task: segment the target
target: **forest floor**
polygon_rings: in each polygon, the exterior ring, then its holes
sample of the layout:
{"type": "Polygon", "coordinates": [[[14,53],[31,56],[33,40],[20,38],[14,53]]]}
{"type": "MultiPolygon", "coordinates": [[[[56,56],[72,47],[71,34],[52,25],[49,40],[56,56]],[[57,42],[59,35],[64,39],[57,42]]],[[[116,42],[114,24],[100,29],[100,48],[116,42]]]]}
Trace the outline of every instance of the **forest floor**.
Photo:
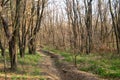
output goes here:
{"type": "Polygon", "coordinates": [[[43,58],[39,64],[39,65],[41,69],[41,75],[46,76],[45,79],[46,80],[61,80],[60,77],[60,75],[55,65],[54,66],[54,61],[52,60],[50,56],[46,55],[42,52],[40,52],[40,53],[42,57],[43,58]]]}
{"type": "MultiPolygon", "coordinates": [[[[92,53],[88,55],[89,54],[79,53],[79,55],[77,57],[77,70],[79,70],[79,72],[83,72],[82,71],[87,73],[91,73],[98,76],[100,78],[111,80],[120,80],[120,55],[113,53],[109,53],[105,52],[107,53],[92,53]]],[[[74,64],[73,59],[74,55],[71,53],[67,51],[63,51],[54,49],[55,48],[44,47],[45,52],[46,51],[48,51],[49,55],[51,52],[51,54],[60,55],[65,58],[62,60],[61,61],[62,62],[58,61],[56,61],[60,63],[64,63],[66,65],[67,62],[67,65],[74,64]]],[[[72,70],[74,69],[73,67],[72,70]]],[[[77,79],[72,79],[75,80],[77,79]]],[[[84,79],[79,79],[82,80],[84,79]]],[[[67,69],[69,69],[68,67],[67,69]]]]}
{"type": "Polygon", "coordinates": [[[19,55],[18,54],[17,69],[18,70],[12,71],[10,69],[10,60],[8,55],[6,55],[6,70],[5,68],[6,74],[4,71],[4,60],[2,56],[0,56],[0,80],[45,80],[45,78],[43,78],[47,76],[43,76],[41,74],[41,69],[39,64],[42,60],[42,55],[38,54],[34,55],[29,55],[27,52],[24,58],[19,57],[21,56],[19,55]]]}
{"type": "MultiPolygon", "coordinates": [[[[52,53],[52,52],[41,50],[39,50],[39,53],[41,54],[34,55],[30,55],[26,54],[25,57],[26,58],[22,58],[18,57],[18,70],[14,72],[12,72],[8,69],[9,65],[7,65],[7,71],[6,69],[7,76],[7,80],[104,80],[100,78],[97,77],[99,76],[93,75],[93,74],[82,71],[80,71],[71,64],[67,62],[64,61],[64,57],[61,57],[60,55],[52,53]]],[[[0,61],[0,80],[5,80],[5,76],[3,66],[3,61],[0,61]]],[[[6,62],[9,62],[9,58],[8,61],[6,62]]]]}
{"type": "Polygon", "coordinates": [[[40,63],[41,67],[42,71],[43,69],[43,74],[47,75],[49,79],[46,80],[104,80],[99,78],[97,77],[99,76],[93,75],[93,74],[82,71],[76,70],[78,69],[73,66],[73,65],[63,61],[64,58],[57,54],[52,53],[52,52],[41,50],[40,51],[40,52],[44,58],[41,64],[40,63]]]}

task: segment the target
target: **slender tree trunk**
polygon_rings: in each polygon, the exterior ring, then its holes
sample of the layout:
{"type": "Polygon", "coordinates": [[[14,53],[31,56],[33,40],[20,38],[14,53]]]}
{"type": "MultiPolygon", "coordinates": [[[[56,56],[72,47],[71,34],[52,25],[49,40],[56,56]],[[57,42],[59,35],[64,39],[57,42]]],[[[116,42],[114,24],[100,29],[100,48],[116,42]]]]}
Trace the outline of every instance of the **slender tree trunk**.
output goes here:
{"type": "Polygon", "coordinates": [[[87,9],[85,11],[86,12],[86,20],[85,20],[85,23],[86,23],[86,31],[87,31],[87,36],[86,36],[86,53],[89,54],[91,51],[92,50],[92,0],[87,1],[87,4],[86,4],[86,1],[84,1],[85,7],[87,9]],[[88,6],[87,6],[88,5],[88,6]]]}
{"type": "Polygon", "coordinates": [[[0,44],[1,54],[2,56],[6,56],[4,55],[5,51],[5,50],[2,44],[1,40],[0,39],[0,44]]]}
{"type": "Polygon", "coordinates": [[[17,59],[16,46],[16,40],[14,36],[13,36],[11,40],[9,42],[9,53],[10,57],[11,67],[12,70],[16,70],[17,68],[17,59]]]}
{"type": "Polygon", "coordinates": [[[29,54],[35,54],[36,52],[36,47],[35,38],[32,38],[29,43],[29,47],[28,45],[29,50],[29,54]]]}
{"type": "Polygon", "coordinates": [[[30,40],[28,44],[30,44],[28,46],[29,50],[29,54],[35,54],[36,50],[36,41],[35,43],[37,33],[40,31],[41,24],[43,16],[45,6],[46,2],[45,0],[38,0],[37,5],[36,16],[37,14],[36,18],[37,17],[35,25],[35,28],[33,25],[34,21],[33,23],[34,18],[32,17],[34,17],[35,7],[34,1],[33,0],[32,5],[31,14],[32,16],[31,21],[32,19],[31,23],[32,21],[31,28],[30,33],[31,33],[29,37],[31,38],[29,38],[30,40]]]}
{"type": "MultiPolygon", "coordinates": [[[[115,16],[112,9],[111,0],[109,0],[109,6],[112,19],[112,22],[113,26],[116,39],[117,52],[118,53],[120,53],[120,44],[119,33],[118,29],[119,23],[119,17],[115,16]],[[116,18],[118,18],[118,21],[116,21],[116,18]]],[[[120,14],[119,13],[119,15],[120,15],[120,14]]]]}
{"type": "Polygon", "coordinates": [[[22,8],[21,12],[23,12],[20,14],[24,15],[22,17],[21,24],[22,22],[21,27],[19,30],[19,34],[18,32],[19,38],[19,48],[20,56],[23,57],[24,57],[26,48],[26,42],[27,32],[26,28],[27,30],[26,26],[27,28],[26,23],[26,15],[25,17],[26,5],[27,1],[25,0],[23,0],[22,3],[23,8],[22,8]],[[21,34],[21,35],[20,36],[20,34],[21,34]]]}
{"type": "MultiPolygon", "coordinates": [[[[25,43],[23,41],[22,45],[20,42],[19,45],[19,49],[21,59],[23,56],[24,58],[25,52],[26,47],[25,49],[25,43]]],[[[26,42],[26,41],[25,40],[25,42],[26,42]]]]}

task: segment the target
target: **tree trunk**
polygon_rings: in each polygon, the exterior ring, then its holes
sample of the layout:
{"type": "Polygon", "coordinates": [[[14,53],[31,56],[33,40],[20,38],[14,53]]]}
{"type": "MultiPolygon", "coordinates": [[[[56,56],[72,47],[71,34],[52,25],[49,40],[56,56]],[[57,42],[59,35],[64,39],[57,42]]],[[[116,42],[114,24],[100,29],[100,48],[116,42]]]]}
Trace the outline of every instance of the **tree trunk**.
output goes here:
{"type": "Polygon", "coordinates": [[[36,52],[36,47],[35,38],[32,38],[30,41],[28,46],[29,50],[29,54],[35,54],[36,52]]]}
{"type": "MultiPolygon", "coordinates": [[[[117,52],[118,53],[120,53],[120,44],[119,33],[118,29],[119,31],[119,22],[120,18],[114,15],[112,8],[111,1],[112,0],[109,0],[109,6],[112,19],[112,24],[113,26],[116,39],[117,52]],[[116,18],[118,18],[118,21],[116,21],[116,18]]],[[[120,13],[118,13],[119,14],[120,16],[120,13]]],[[[119,7],[119,9],[120,9],[120,8],[119,7]]]]}
{"type": "Polygon", "coordinates": [[[3,26],[7,39],[8,37],[9,43],[8,42],[9,46],[9,53],[11,65],[11,69],[14,70],[18,69],[17,68],[17,60],[16,47],[16,42],[17,34],[17,30],[14,31],[12,37],[11,36],[10,32],[8,28],[8,24],[6,20],[5,20],[1,15],[2,23],[4,27],[3,26]]]}
{"type": "Polygon", "coordinates": [[[5,50],[2,44],[1,40],[0,39],[0,43],[1,55],[4,56],[6,56],[4,54],[5,50]]]}
{"type": "Polygon", "coordinates": [[[14,35],[11,40],[9,42],[9,52],[11,65],[11,70],[16,70],[17,68],[17,58],[16,47],[16,43],[15,45],[16,41],[14,35]]]}
{"type": "Polygon", "coordinates": [[[23,58],[25,54],[25,47],[23,45],[19,45],[20,55],[21,58],[23,58]]]}
{"type": "MultiPolygon", "coordinates": [[[[20,31],[19,33],[19,49],[21,59],[23,56],[24,58],[26,47],[26,35],[24,35],[20,36],[20,31]],[[21,40],[20,38],[21,36],[22,38],[21,40]]],[[[23,33],[23,32],[22,31],[22,33],[23,33]]],[[[25,32],[24,31],[24,33],[25,33],[25,32]]]]}
{"type": "Polygon", "coordinates": [[[86,11],[85,9],[86,15],[86,21],[85,19],[86,27],[87,34],[86,39],[86,52],[88,55],[91,51],[92,47],[92,0],[91,0],[87,2],[88,6],[86,4],[86,2],[84,2],[85,4],[86,11]]]}

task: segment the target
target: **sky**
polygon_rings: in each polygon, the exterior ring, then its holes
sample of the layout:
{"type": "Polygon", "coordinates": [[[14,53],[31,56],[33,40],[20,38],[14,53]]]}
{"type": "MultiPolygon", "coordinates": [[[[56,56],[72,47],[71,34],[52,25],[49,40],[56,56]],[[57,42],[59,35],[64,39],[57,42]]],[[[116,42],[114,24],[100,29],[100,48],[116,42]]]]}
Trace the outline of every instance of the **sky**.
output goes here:
{"type": "MultiPolygon", "coordinates": [[[[61,9],[65,14],[65,5],[64,1],[66,0],[47,0],[49,1],[48,4],[49,2],[49,7],[50,7],[60,12],[61,14],[61,9]]],[[[99,0],[93,0],[92,5],[93,3],[93,14],[96,14],[96,10],[97,2],[99,0]]],[[[83,15],[85,10],[84,9],[84,0],[79,0],[80,2],[80,6],[82,7],[81,10],[83,13],[83,15]]],[[[37,1],[39,0],[34,0],[37,1]]]]}

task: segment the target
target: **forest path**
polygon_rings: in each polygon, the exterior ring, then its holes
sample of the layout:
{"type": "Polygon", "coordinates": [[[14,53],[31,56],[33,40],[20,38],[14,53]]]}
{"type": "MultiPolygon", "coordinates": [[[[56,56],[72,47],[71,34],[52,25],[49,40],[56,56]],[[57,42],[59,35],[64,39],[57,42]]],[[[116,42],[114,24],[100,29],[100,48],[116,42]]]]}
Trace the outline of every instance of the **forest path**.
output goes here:
{"type": "Polygon", "coordinates": [[[103,80],[105,79],[97,78],[99,77],[90,73],[85,72],[77,70],[74,66],[68,63],[63,61],[64,58],[59,55],[53,53],[48,51],[40,50],[38,51],[42,54],[43,60],[41,64],[40,62],[40,66],[43,72],[43,75],[46,75],[48,77],[47,80],[103,80]]]}
{"type": "Polygon", "coordinates": [[[42,55],[42,59],[39,64],[39,65],[41,69],[41,75],[42,75],[46,78],[44,79],[51,80],[61,80],[60,77],[59,73],[54,63],[54,62],[51,57],[42,52],[40,52],[41,57],[42,55]]]}

